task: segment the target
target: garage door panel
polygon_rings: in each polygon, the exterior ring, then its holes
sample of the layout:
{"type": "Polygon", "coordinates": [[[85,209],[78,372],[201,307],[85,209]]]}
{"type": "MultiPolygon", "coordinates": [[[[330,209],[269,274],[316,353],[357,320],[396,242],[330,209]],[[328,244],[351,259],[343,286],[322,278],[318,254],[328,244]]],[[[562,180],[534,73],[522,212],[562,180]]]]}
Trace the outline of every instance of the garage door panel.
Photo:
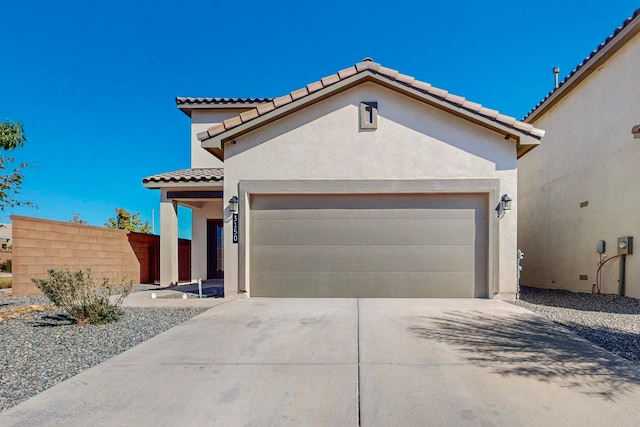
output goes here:
{"type": "Polygon", "coordinates": [[[329,245],[356,246],[365,244],[372,245],[422,245],[427,242],[432,245],[469,245],[478,244],[485,247],[488,237],[483,233],[477,236],[475,223],[467,219],[394,219],[393,221],[367,218],[355,219],[343,219],[339,221],[331,219],[261,219],[258,231],[252,234],[252,245],[271,245],[296,246],[313,244],[318,245],[329,245]]]}
{"type": "Polygon", "coordinates": [[[315,195],[252,195],[250,201],[250,293],[255,296],[341,297],[487,297],[488,202],[485,194],[391,195],[315,195]]]}
{"type": "Polygon", "coordinates": [[[413,297],[424,298],[466,298],[487,296],[480,291],[475,291],[473,284],[473,273],[389,273],[365,273],[327,272],[310,274],[303,272],[262,272],[255,275],[253,280],[262,285],[250,291],[252,296],[272,296],[277,295],[291,297],[326,297],[349,298],[367,297],[372,298],[413,297]]]}
{"type": "Polygon", "coordinates": [[[384,220],[393,219],[393,220],[412,219],[434,220],[486,218],[485,213],[476,212],[476,207],[467,206],[457,209],[441,209],[429,207],[405,209],[400,208],[394,204],[390,206],[381,206],[380,209],[363,209],[357,206],[349,210],[323,209],[316,207],[305,209],[281,210],[276,211],[260,210],[252,212],[256,219],[264,220],[269,219],[281,220],[283,219],[288,220],[305,219],[311,217],[329,220],[346,220],[353,219],[355,215],[360,218],[380,219],[384,220]]]}
{"type": "Polygon", "coordinates": [[[289,246],[285,247],[273,246],[254,247],[252,269],[257,272],[262,271],[302,271],[317,272],[326,271],[329,267],[332,271],[341,272],[445,272],[474,271],[475,250],[473,246],[429,246],[425,247],[405,246],[289,246]]]}
{"type": "Polygon", "coordinates": [[[276,194],[252,196],[251,208],[254,212],[263,211],[274,213],[283,213],[289,211],[307,212],[314,209],[326,211],[332,211],[338,214],[356,209],[378,211],[380,215],[386,215],[385,209],[393,209],[404,212],[417,211],[428,209],[458,215],[455,211],[467,209],[477,209],[479,200],[484,199],[484,195],[471,193],[441,194],[426,198],[424,194],[399,194],[377,194],[373,195],[367,194],[312,194],[299,197],[299,195],[276,194]]]}

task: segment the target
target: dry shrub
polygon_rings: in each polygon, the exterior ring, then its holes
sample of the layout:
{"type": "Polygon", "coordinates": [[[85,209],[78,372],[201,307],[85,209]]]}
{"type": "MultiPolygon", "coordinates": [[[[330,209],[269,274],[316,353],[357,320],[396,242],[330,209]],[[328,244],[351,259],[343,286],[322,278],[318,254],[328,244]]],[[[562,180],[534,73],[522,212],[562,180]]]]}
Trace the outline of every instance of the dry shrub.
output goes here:
{"type": "Polygon", "coordinates": [[[110,279],[104,276],[98,278],[94,277],[91,271],[91,267],[73,271],[67,268],[60,270],[48,269],[49,279],[31,279],[36,285],[52,303],[72,316],[80,324],[104,324],[113,322],[118,320],[121,313],[120,306],[124,299],[132,292],[133,282],[128,282],[123,277],[120,285],[113,284],[110,279]],[[119,297],[112,302],[111,297],[119,293],[119,297]]]}

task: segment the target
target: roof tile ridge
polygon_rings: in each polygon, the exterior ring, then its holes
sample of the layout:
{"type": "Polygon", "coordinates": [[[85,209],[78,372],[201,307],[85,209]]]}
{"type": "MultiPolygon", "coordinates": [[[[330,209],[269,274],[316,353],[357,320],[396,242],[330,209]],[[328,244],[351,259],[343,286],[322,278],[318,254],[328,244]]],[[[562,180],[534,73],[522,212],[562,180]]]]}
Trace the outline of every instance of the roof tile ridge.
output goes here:
{"type": "Polygon", "coordinates": [[[465,97],[459,96],[425,82],[415,79],[415,77],[402,74],[396,70],[382,66],[366,57],[365,60],[327,76],[318,81],[310,83],[283,96],[275,98],[258,106],[226,120],[222,124],[217,124],[198,134],[198,139],[204,139],[216,136],[224,132],[265,115],[281,107],[301,99],[313,93],[333,85],[357,74],[368,70],[426,94],[428,94],[455,106],[486,117],[502,124],[520,131],[540,137],[544,136],[544,131],[519,121],[515,117],[503,114],[496,110],[485,107],[478,103],[468,101],[465,97]]]}
{"type": "Polygon", "coordinates": [[[333,84],[337,83],[341,80],[339,75],[336,73],[325,77],[320,80],[323,85],[325,88],[333,84]]]}
{"type": "MultiPolygon", "coordinates": [[[[517,120],[515,117],[500,113],[499,111],[484,107],[481,104],[469,101],[464,97],[453,94],[443,89],[435,87],[428,83],[414,79],[409,86],[442,99],[456,106],[481,115],[485,116],[510,127],[529,133],[535,128],[517,120]],[[515,123],[519,123],[518,127],[515,123]]],[[[396,80],[406,84],[403,79],[396,77],[396,80]]]]}
{"type": "Polygon", "coordinates": [[[354,75],[358,73],[358,68],[354,65],[341,70],[337,73],[341,80],[343,80],[354,75]]]}
{"type": "Polygon", "coordinates": [[[259,113],[257,108],[252,108],[252,109],[242,112],[239,117],[243,123],[245,123],[255,118],[259,117],[259,113]]]}
{"type": "Polygon", "coordinates": [[[369,58],[365,58],[364,60],[356,64],[355,65],[356,68],[358,72],[369,70],[376,72],[378,71],[378,70],[381,66],[379,63],[375,62],[369,58]]]}
{"type": "Polygon", "coordinates": [[[598,53],[620,34],[633,21],[640,16],[640,7],[634,11],[632,15],[625,19],[621,25],[615,28],[615,30],[610,34],[593,50],[558,84],[558,87],[553,89],[546,94],[543,99],[536,104],[521,120],[524,121],[536,110],[548,100],[553,94],[559,90],[581,69],[598,53]]]}
{"type": "Polygon", "coordinates": [[[202,104],[206,104],[210,103],[215,104],[222,103],[222,104],[245,103],[258,103],[267,102],[273,99],[272,97],[188,97],[176,96],[175,101],[177,105],[181,105],[187,103],[202,104]]]}
{"type": "MultiPolygon", "coordinates": [[[[302,88],[293,91],[283,96],[271,99],[270,101],[246,111],[235,117],[230,118],[226,120],[221,124],[217,124],[210,127],[204,132],[199,133],[198,137],[202,136],[204,138],[216,136],[235,127],[264,115],[274,110],[341,81],[360,72],[357,64],[346,68],[323,78],[319,81],[311,83],[302,88]]],[[[367,66],[361,69],[378,69],[379,65],[370,61],[363,61],[367,66]]],[[[395,70],[385,69],[388,74],[395,70]]]]}

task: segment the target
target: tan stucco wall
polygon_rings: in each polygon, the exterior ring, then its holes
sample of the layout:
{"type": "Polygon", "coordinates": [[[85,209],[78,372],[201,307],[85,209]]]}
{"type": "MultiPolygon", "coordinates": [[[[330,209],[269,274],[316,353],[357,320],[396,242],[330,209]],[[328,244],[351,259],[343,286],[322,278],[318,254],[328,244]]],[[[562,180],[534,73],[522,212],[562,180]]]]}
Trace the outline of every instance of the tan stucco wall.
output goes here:
{"type": "Polygon", "coordinates": [[[202,148],[201,143],[197,138],[197,134],[206,130],[213,125],[221,123],[228,118],[236,116],[240,114],[243,110],[192,110],[191,115],[191,168],[222,168],[224,163],[212,155],[202,148]]]}
{"type": "MultiPolygon", "coordinates": [[[[506,141],[503,136],[374,84],[366,83],[321,102],[237,139],[237,144],[225,144],[225,198],[238,193],[239,180],[421,180],[459,178],[500,178],[500,193],[507,193],[514,199],[513,210],[497,223],[499,230],[499,256],[498,262],[499,292],[514,292],[516,285],[516,215],[518,202],[516,191],[516,149],[513,141],[506,141]],[[359,131],[359,104],[363,101],[378,101],[378,129],[374,131],[359,131]]],[[[235,291],[238,285],[238,245],[233,245],[231,239],[231,223],[225,223],[225,292],[235,291]]],[[[491,209],[497,204],[490,201],[491,209]]]]}
{"type": "Polygon", "coordinates": [[[92,271],[97,277],[106,276],[113,279],[118,279],[127,276],[129,280],[138,281],[140,276],[140,266],[127,236],[127,231],[20,216],[12,216],[13,232],[13,296],[40,294],[39,289],[32,283],[31,278],[46,278],[48,269],[77,268],[92,267],[92,271]]]}
{"type": "MultiPolygon", "coordinates": [[[[616,238],[629,235],[640,238],[640,187],[638,183],[638,166],[640,162],[640,141],[632,137],[631,128],[640,122],[640,35],[632,40],[549,111],[532,124],[548,131],[540,146],[519,160],[519,246],[524,252],[522,283],[547,288],[562,288],[576,291],[591,292],[599,259],[596,249],[596,242],[604,239],[607,243],[606,256],[616,255],[616,238]],[[587,275],[589,280],[580,280],[580,275],[587,275]],[[586,201],[589,206],[581,208],[580,203],[586,201]]],[[[627,258],[627,296],[640,297],[640,252],[627,258]]],[[[618,261],[612,261],[603,268],[603,293],[617,293],[618,261]]]]}

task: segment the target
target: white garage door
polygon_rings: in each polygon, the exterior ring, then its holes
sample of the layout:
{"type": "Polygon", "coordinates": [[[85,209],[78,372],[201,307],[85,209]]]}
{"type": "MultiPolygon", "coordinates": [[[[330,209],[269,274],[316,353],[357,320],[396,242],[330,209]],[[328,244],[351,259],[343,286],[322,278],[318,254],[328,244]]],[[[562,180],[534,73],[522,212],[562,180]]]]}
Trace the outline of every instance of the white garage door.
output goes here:
{"type": "Polygon", "coordinates": [[[488,297],[487,277],[488,221],[487,197],[481,194],[456,194],[429,195],[420,194],[326,195],[251,195],[250,244],[250,292],[252,296],[295,297],[488,297]]]}

